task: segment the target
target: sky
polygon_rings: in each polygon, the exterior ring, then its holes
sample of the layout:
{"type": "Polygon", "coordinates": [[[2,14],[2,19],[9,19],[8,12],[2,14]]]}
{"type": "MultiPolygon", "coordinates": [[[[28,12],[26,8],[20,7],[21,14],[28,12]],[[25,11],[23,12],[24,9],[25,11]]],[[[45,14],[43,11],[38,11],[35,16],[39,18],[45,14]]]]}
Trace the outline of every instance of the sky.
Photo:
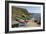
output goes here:
{"type": "Polygon", "coordinates": [[[41,7],[39,6],[40,7],[32,6],[18,6],[16,7],[27,9],[28,12],[31,13],[41,13],[41,7]]]}

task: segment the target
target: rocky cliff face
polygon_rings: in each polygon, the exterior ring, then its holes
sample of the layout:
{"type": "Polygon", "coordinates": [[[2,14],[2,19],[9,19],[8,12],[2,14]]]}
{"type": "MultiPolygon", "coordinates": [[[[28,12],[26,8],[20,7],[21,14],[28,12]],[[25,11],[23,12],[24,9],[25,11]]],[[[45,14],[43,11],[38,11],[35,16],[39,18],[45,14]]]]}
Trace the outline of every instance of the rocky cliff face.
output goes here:
{"type": "Polygon", "coordinates": [[[29,15],[28,11],[25,9],[20,8],[13,6],[12,7],[12,17],[14,20],[16,16],[20,18],[21,19],[26,19],[29,15]]]}

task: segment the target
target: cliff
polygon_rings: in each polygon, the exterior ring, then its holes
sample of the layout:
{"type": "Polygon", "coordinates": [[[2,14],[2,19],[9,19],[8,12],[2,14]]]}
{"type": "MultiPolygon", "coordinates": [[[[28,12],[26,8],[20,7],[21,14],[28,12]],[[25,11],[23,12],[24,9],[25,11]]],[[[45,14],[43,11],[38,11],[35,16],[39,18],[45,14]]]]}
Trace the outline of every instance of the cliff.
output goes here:
{"type": "Polygon", "coordinates": [[[13,18],[17,17],[16,16],[21,18],[19,19],[27,19],[27,18],[29,15],[28,11],[26,9],[20,8],[13,6],[12,7],[12,18],[13,18]]]}

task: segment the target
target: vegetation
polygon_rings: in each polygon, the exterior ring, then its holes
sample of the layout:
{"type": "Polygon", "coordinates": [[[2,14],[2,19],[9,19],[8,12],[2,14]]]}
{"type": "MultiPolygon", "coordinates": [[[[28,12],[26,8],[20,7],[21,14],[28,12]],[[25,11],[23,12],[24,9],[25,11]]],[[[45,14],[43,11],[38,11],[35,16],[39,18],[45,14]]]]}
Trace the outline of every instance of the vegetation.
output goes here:
{"type": "Polygon", "coordinates": [[[28,18],[29,14],[28,11],[25,9],[20,8],[13,6],[12,7],[12,17],[14,18],[18,17],[17,18],[25,20],[30,18],[28,18]]]}

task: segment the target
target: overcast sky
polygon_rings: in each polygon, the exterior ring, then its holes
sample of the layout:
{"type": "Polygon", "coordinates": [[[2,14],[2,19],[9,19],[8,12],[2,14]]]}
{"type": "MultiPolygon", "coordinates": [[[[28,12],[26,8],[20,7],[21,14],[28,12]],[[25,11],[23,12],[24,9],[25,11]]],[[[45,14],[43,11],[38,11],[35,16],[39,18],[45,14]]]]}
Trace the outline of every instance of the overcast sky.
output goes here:
{"type": "Polygon", "coordinates": [[[16,7],[27,9],[28,12],[31,13],[41,13],[41,7],[39,6],[40,7],[32,6],[18,6],[16,7]]]}

